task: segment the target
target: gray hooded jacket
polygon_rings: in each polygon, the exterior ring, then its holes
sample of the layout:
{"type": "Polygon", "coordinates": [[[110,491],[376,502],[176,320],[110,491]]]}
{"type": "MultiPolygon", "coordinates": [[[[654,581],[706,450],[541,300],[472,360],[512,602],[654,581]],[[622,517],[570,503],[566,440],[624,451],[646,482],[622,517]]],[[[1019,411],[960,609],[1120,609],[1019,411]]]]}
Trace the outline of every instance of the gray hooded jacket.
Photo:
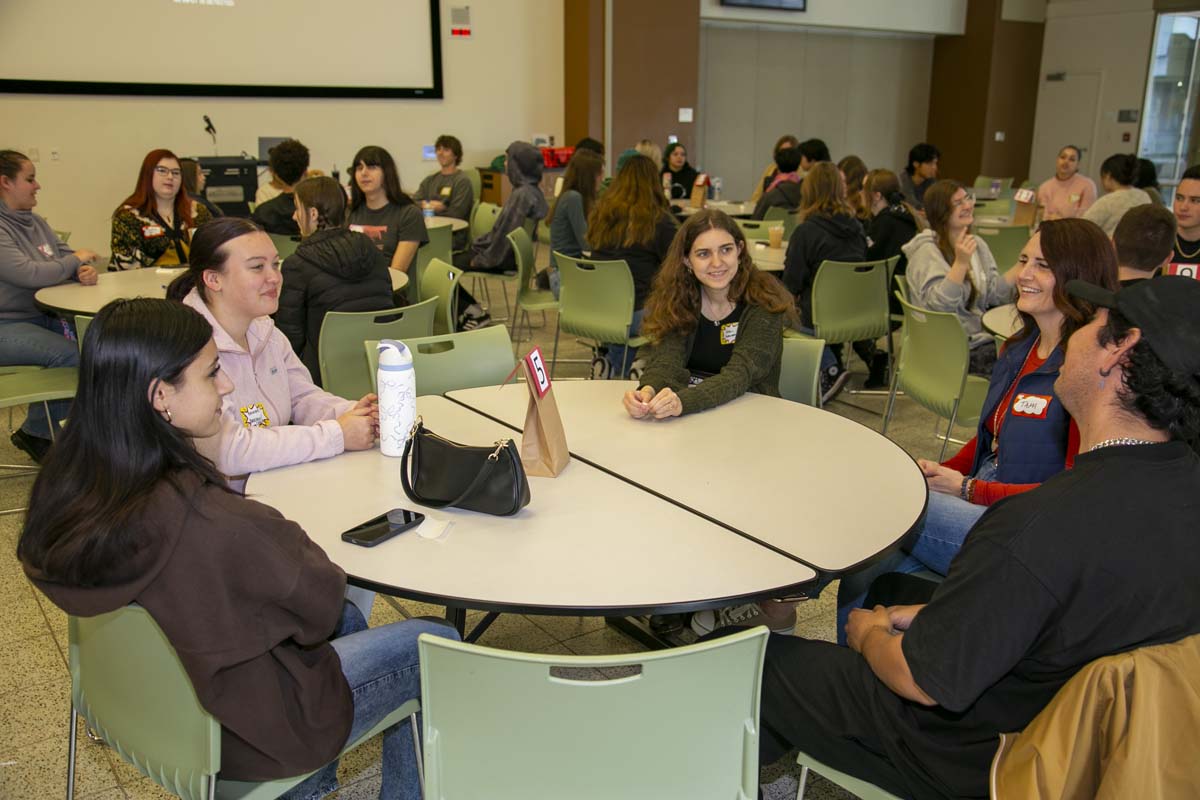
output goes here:
{"type": "Polygon", "coordinates": [[[35,307],[34,294],[38,289],[59,284],[74,278],[81,263],[72,249],[59,240],[45,220],[31,211],[16,211],[0,201],[0,319],[14,320],[31,319],[39,316],[41,312],[35,307]]]}
{"type": "Polygon", "coordinates": [[[515,265],[515,259],[506,235],[524,224],[527,219],[540,220],[548,214],[548,205],[540,188],[543,169],[542,155],[539,149],[528,143],[519,141],[511,143],[507,150],[506,174],[514,188],[496,220],[493,230],[478,237],[471,245],[471,266],[485,269],[515,265]]]}

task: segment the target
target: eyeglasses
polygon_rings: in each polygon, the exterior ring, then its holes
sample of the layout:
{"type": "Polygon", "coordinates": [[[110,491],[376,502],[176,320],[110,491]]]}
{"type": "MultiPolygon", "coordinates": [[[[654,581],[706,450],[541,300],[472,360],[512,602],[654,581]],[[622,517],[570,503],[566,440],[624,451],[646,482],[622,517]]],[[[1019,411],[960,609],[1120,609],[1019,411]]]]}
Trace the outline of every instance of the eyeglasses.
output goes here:
{"type": "Polygon", "coordinates": [[[976,202],[976,198],[973,192],[967,191],[962,199],[952,201],[952,208],[959,208],[968,204],[973,204],[976,202]]]}
{"type": "Polygon", "coordinates": [[[154,169],[155,174],[162,177],[167,177],[180,178],[182,173],[180,169],[171,169],[161,166],[156,166],[154,169]]]}

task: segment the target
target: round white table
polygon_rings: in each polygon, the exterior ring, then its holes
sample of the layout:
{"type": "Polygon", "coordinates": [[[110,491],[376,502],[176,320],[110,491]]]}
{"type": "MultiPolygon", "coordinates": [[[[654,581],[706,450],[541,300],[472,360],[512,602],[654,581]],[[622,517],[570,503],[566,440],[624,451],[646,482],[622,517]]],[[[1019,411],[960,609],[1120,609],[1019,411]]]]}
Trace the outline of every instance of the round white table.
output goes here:
{"type": "Polygon", "coordinates": [[[757,268],[764,271],[781,272],[784,268],[784,261],[789,241],[784,240],[780,248],[771,248],[768,242],[762,241],[748,241],[751,257],[757,268]]]}
{"type": "MultiPolygon", "coordinates": [[[[152,268],[147,268],[99,273],[97,285],[85,286],[73,281],[37,290],[34,300],[37,306],[49,313],[94,315],[112,300],[138,297],[165,298],[167,286],[173,279],[184,272],[184,268],[152,268]]],[[[408,274],[395,270],[389,270],[394,292],[404,288],[408,285],[408,274]]]]}
{"type": "Polygon", "coordinates": [[[1016,304],[1011,303],[994,307],[984,312],[981,322],[985,329],[997,336],[1008,339],[1021,330],[1023,322],[1017,310],[1016,304]]]}
{"type": "Polygon", "coordinates": [[[449,225],[454,232],[468,228],[468,222],[460,219],[446,216],[436,216],[424,217],[425,223],[427,228],[449,225]]]}
{"type": "MultiPolygon", "coordinates": [[[[748,217],[754,213],[755,204],[750,202],[710,201],[705,202],[705,208],[722,211],[730,216],[739,217],[748,217]]],[[[672,201],[682,214],[690,215],[695,213],[701,209],[691,206],[689,197],[672,201]]]]}

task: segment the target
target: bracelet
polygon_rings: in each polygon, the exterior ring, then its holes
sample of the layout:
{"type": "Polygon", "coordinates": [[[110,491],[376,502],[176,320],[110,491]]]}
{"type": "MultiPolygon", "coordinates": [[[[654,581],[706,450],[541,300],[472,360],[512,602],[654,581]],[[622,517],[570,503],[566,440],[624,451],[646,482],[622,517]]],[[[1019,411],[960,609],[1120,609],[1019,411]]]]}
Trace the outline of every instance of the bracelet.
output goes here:
{"type": "Polygon", "coordinates": [[[967,502],[974,503],[975,490],[976,486],[976,479],[971,478],[967,483],[966,498],[967,502]]]}
{"type": "Polygon", "coordinates": [[[971,479],[968,477],[964,476],[960,488],[960,498],[965,501],[969,502],[968,497],[968,490],[971,479]]]}

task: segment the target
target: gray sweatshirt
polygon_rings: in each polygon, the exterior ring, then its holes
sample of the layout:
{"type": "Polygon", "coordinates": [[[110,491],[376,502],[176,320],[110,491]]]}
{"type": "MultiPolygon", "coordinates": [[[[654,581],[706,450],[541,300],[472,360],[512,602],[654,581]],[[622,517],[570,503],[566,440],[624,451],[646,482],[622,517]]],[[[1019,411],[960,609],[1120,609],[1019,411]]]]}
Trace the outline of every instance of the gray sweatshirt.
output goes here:
{"type": "Polygon", "coordinates": [[[493,229],[475,239],[470,248],[472,266],[480,268],[492,268],[504,266],[515,266],[515,258],[506,235],[530,220],[538,221],[548,214],[548,205],[539,185],[543,172],[542,156],[540,150],[527,142],[512,142],[506,152],[507,157],[506,172],[513,189],[496,219],[493,229]]]}
{"type": "Polygon", "coordinates": [[[58,239],[47,222],[33,211],[16,211],[0,201],[0,319],[13,320],[31,319],[42,315],[34,303],[34,293],[41,288],[56,285],[75,278],[80,262],[72,249],[58,239]]]}

